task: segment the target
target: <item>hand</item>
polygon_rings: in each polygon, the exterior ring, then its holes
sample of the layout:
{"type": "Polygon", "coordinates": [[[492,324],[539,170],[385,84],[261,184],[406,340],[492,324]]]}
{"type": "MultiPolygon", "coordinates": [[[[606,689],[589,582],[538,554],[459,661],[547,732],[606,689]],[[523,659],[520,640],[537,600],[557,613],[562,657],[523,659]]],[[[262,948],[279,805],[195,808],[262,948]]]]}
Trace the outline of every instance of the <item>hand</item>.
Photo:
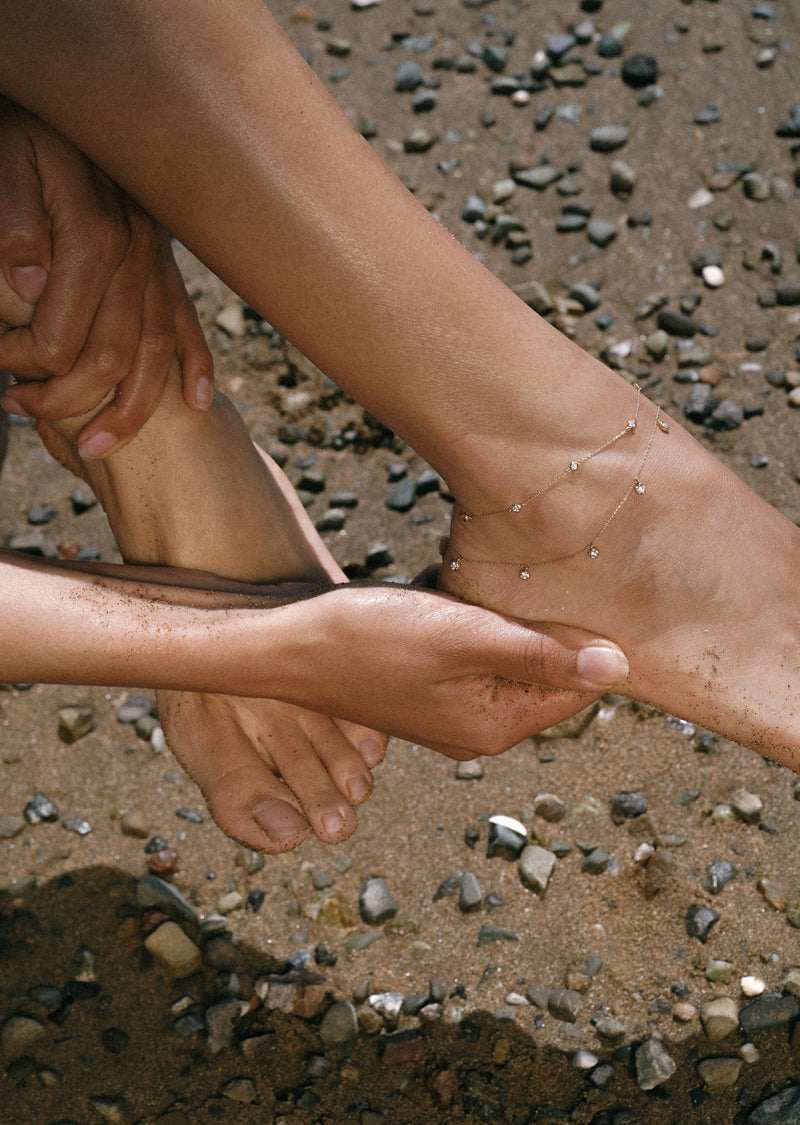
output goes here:
{"type": "Polygon", "coordinates": [[[203,410],[211,401],[213,372],[205,340],[171,252],[167,234],[101,172],[49,126],[7,100],[0,98],[0,154],[3,166],[0,190],[0,317],[10,326],[0,333],[0,365],[26,381],[7,392],[2,403],[11,411],[50,420],[82,415],[113,394],[111,400],[80,433],[79,448],[85,458],[102,456],[138,431],[154,409],[163,390],[172,357],[176,352],[182,364],[184,395],[188,405],[203,410]]]}
{"type": "Polygon", "coordinates": [[[620,687],[629,672],[626,657],[616,645],[583,630],[557,625],[525,625],[442,594],[408,587],[348,585],[280,607],[263,617],[231,619],[231,642],[220,642],[214,654],[223,664],[207,671],[218,689],[249,696],[271,696],[385,731],[459,759],[498,754],[581,709],[605,692],[620,687]]]}

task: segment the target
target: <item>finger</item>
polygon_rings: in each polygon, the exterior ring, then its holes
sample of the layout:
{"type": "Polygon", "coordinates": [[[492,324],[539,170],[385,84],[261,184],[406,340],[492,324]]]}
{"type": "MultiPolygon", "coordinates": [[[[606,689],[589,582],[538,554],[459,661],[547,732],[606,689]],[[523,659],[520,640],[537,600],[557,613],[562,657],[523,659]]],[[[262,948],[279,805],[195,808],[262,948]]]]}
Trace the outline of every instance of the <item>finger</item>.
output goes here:
{"type": "Polygon", "coordinates": [[[191,409],[208,410],[213,400],[213,389],[214,375],[212,358],[194,304],[191,300],[169,246],[167,246],[167,276],[175,326],[176,350],[181,363],[184,400],[191,409]]]}
{"type": "Polygon", "coordinates": [[[172,364],[177,362],[175,354],[175,330],[165,277],[159,268],[154,268],[145,291],[140,336],[130,369],[120,380],[114,400],[94,417],[78,436],[78,449],[84,461],[103,457],[134,436],[152,415],[161,399],[172,364]]]}
{"type": "MultiPolygon", "coordinates": [[[[59,191],[59,177],[44,178],[38,188],[44,210],[51,220],[52,259],[46,284],[37,302],[30,325],[7,333],[0,342],[0,364],[25,379],[40,379],[70,373],[82,351],[104,296],[129,247],[130,231],[114,187],[76,153],[70,160],[71,189],[68,193],[59,191]]],[[[46,161],[48,147],[44,145],[37,148],[46,161]]]]}
{"type": "Polygon", "coordinates": [[[44,287],[51,260],[51,233],[49,219],[41,204],[41,190],[32,150],[28,142],[6,147],[4,153],[4,171],[0,193],[0,271],[10,290],[21,300],[16,311],[10,315],[7,307],[3,309],[2,318],[9,325],[17,326],[29,324],[32,304],[39,298],[44,287]]]}

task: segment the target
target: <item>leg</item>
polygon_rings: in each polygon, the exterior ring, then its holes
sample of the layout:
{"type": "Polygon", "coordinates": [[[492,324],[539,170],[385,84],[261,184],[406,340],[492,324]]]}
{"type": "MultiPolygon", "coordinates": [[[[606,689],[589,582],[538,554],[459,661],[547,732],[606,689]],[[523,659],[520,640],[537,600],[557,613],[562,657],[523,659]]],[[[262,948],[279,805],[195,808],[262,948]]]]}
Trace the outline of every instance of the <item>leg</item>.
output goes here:
{"type": "MultiPolygon", "coordinates": [[[[86,463],[82,472],[103,503],[126,560],[146,564],[169,563],[249,581],[303,579],[325,584],[344,580],[276,464],[255,450],[235,410],[219,395],[208,414],[200,414],[185,407],[176,368],[154,416],[136,438],[104,461],[86,463]],[[190,474],[194,484],[190,491],[184,485],[190,474]]],[[[170,744],[189,774],[199,784],[220,827],[249,846],[273,852],[294,846],[308,834],[309,824],[321,839],[333,843],[350,835],[356,824],[352,806],[364,800],[373,786],[369,768],[381,759],[386,739],[367,728],[335,720],[280,701],[183,692],[159,692],[159,709],[170,744]]],[[[55,424],[62,439],[78,432],[74,423],[55,424]]],[[[64,448],[53,449],[64,459],[64,448]]]]}
{"type": "MultiPolygon", "coordinates": [[[[62,129],[348,391],[407,440],[443,473],[467,513],[491,512],[534,494],[576,456],[599,447],[630,416],[634,395],[627,383],[586,356],[528,310],[451,238],[407,193],[351,128],[256,0],[223,0],[211,14],[199,0],[180,0],[157,8],[132,0],[111,26],[88,0],[39,0],[24,7],[0,0],[12,56],[1,77],[9,94],[62,129]],[[179,66],[169,45],[177,41],[184,47],[179,66]],[[420,293],[437,295],[421,307],[420,293]]],[[[741,484],[677,426],[652,446],[647,493],[628,502],[603,536],[603,550],[588,575],[584,558],[537,570],[527,585],[483,563],[561,558],[585,547],[601,524],[607,496],[623,495],[618,482],[636,474],[653,411],[644,406],[634,441],[595,459],[575,480],[549,492],[514,525],[499,517],[453,528],[453,551],[478,561],[444,575],[450,589],[512,613],[594,626],[633,650],[628,690],[794,765],[800,750],[800,603],[793,575],[800,532],[741,484]],[[700,516],[703,529],[701,558],[693,548],[700,516]]]]}

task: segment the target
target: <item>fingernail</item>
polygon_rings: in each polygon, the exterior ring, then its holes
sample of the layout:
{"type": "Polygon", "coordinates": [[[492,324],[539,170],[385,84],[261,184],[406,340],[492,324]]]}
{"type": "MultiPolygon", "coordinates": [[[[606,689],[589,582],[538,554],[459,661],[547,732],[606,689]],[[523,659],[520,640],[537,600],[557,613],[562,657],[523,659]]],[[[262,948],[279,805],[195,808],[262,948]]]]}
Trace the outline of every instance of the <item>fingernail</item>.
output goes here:
{"type": "Polygon", "coordinates": [[[268,837],[277,843],[285,843],[296,839],[301,835],[307,833],[309,827],[307,821],[299,811],[286,802],[272,799],[262,802],[253,812],[254,819],[268,837]]]}
{"type": "Polygon", "coordinates": [[[198,410],[207,411],[211,406],[213,399],[213,385],[209,379],[205,378],[200,378],[197,382],[195,389],[195,405],[198,410]]]}
{"type": "Polygon", "coordinates": [[[79,440],[78,445],[78,451],[82,459],[87,461],[101,458],[109,452],[116,443],[117,439],[114,435],[104,432],[100,432],[92,435],[87,439],[83,441],[79,440]]]}
{"type": "Polygon", "coordinates": [[[26,418],[30,417],[27,411],[13,398],[7,395],[2,398],[2,408],[8,413],[17,416],[26,418]]]}
{"type": "Polygon", "coordinates": [[[617,648],[601,644],[587,646],[580,650],[577,657],[577,672],[590,683],[605,687],[618,685],[627,678],[629,667],[625,654],[617,648]]]}
{"type": "Polygon", "coordinates": [[[46,270],[41,267],[35,266],[12,267],[10,271],[12,281],[18,293],[24,300],[32,302],[37,300],[43,291],[46,284],[48,275],[46,270]]]}
{"type": "Polygon", "coordinates": [[[357,805],[365,800],[372,790],[372,778],[368,775],[358,775],[351,778],[346,782],[345,786],[349,800],[353,805],[357,805]]]}

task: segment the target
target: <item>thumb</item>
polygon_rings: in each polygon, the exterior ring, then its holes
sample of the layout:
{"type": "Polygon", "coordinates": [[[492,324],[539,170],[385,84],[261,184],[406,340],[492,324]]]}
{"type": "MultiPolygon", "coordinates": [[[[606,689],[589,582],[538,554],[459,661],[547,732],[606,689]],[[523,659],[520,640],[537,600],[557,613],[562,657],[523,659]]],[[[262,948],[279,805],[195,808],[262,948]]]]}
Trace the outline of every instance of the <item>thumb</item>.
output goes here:
{"type": "Polygon", "coordinates": [[[490,659],[494,674],[510,680],[562,689],[601,692],[620,687],[628,676],[629,668],[625,654],[615,643],[584,630],[568,626],[506,621],[505,636],[498,636],[494,654],[490,659]]]}
{"type": "Polygon", "coordinates": [[[12,266],[9,271],[12,285],[22,299],[32,304],[36,302],[41,295],[47,282],[48,273],[42,266],[36,265],[12,266]]]}

